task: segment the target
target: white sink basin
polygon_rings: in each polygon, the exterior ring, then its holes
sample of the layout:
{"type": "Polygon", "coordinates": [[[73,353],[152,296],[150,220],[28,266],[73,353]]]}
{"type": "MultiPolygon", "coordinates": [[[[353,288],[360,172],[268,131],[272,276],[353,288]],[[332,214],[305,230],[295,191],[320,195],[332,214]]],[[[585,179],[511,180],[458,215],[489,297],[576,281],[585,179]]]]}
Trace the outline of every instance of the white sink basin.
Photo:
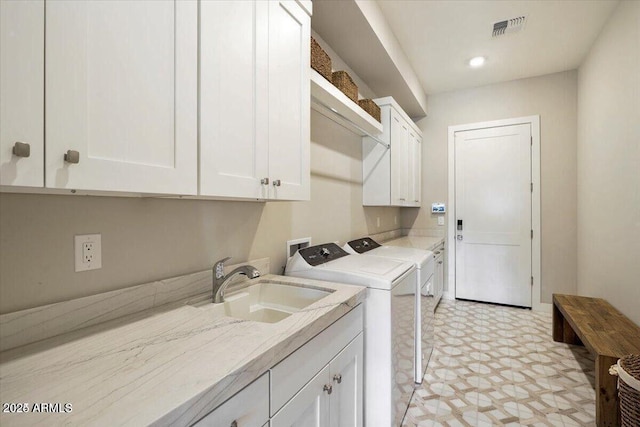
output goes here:
{"type": "Polygon", "coordinates": [[[330,289],[322,289],[298,286],[265,280],[237,290],[227,290],[224,303],[213,304],[208,301],[203,301],[194,305],[201,309],[205,310],[216,317],[223,316],[266,323],[275,323],[280,321],[323,298],[334,291],[330,289]]]}

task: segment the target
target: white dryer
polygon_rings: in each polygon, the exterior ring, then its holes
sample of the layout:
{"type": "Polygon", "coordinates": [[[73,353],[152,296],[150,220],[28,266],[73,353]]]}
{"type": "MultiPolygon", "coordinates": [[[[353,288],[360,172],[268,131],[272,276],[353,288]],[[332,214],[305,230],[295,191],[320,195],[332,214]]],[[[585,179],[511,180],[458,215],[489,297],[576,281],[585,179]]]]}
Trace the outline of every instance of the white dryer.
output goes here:
{"type": "Polygon", "coordinates": [[[433,296],[434,268],[435,264],[432,252],[427,250],[381,245],[369,237],[363,237],[349,242],[342,247],[348,252],[354,254],[367,255],[409,262],[415,265],[417,270],[415,289],[415,313],[414,326],[415,334],[414,379],[415,383],[421,383],[433,350],[434,340],[434,300],[433,296]]]}
{"type": "Polygon", "coordinates": [[[414,321],[416,269],[413,263],[364,255],[351,255],[334,243],[328,243],[298,250],[287,262],[285,275],[337,282],[367,287],[367,297],[364,303],[364,404],[365,410],[364,425],[377,426],[399,426],[407,410],[414,388],[414,369],[413,362],[415,350],[414,321]]]}

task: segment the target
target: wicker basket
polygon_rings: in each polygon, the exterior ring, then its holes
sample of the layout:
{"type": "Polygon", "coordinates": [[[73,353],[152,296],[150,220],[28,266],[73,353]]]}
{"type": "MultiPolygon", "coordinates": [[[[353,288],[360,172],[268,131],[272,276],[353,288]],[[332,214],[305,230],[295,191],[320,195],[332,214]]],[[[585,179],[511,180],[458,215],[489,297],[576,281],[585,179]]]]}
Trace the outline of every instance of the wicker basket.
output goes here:
{"type": "Polygon", "coordinates": [[[329,56],[313,37],[311,37],[311,67],[314,69],[329,81],[332,82],[332,68],[331,59],[329,56]]]}
{"type": "Polygon", "coordinates": [[[362,99],[358,101],[359,106],[376,120],[381,123],[381,112],[380,108],[373,100],[369,99],[362,99]]]}
{"type": "Polygon", "coordinates": [[[635,427],[640,426],[640,355],[629,355],[623,357],[618,361],[617,370],[618,375],[621,421],[623,427],[635,427]]]}
{"type": "Polygon", "coordinates": [[[337,71],[332,73],[332,82],[334,86],[335,86],[356,103],[358,102],[358,90],[357,86],[349,75],[346,71],[337,71]]]}

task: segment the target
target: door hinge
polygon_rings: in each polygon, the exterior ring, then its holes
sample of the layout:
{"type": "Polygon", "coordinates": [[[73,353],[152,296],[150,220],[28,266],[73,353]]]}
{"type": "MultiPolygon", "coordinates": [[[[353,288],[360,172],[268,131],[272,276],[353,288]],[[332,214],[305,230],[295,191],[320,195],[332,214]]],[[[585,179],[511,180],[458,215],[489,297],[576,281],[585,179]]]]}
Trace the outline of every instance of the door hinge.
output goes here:
{"type": "Polygon", "coordinates": [[[531,285],[532,287],[534,283],[534,279],[532,275],[531,277],[531,285]]]}
{"type": "Polygon", "coordinates": [[[533,183],[530,183],[530,191],[533,192],[533,183]]]}
{"type": "Polygon", "coordinates": [[[533,142],[532,135],[530,138],[530,144],[532,147],[533,142]]]}
{"type": "Polygon", "coordinates": [[[531,239],[533,239],[533,230],[531,230],[531,239]]]}

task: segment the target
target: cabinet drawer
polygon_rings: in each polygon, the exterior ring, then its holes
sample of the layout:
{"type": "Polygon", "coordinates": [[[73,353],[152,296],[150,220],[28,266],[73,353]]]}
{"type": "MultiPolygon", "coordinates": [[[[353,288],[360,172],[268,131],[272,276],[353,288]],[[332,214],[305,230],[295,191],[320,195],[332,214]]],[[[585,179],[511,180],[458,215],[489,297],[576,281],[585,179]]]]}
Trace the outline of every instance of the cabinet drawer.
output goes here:
{"type": "Polygon", "coordinates": [[[198,427],[212,426],[213,427],[226,427],[230,426],[245,427],[261,427],[268,423],[269,419],[269,371],[260,377],[203,418],[194,425],[198,427]],[[232,424],[235,420],[236,424],[232,424]]]}
{"type": "Polygon", "coordinates": [[[362,305],[359,305],[281,362],[271,369],[271,415],[274,414],[312,378],[337,354],[353,340],[363,329],[363,312],[362,305]]]}

